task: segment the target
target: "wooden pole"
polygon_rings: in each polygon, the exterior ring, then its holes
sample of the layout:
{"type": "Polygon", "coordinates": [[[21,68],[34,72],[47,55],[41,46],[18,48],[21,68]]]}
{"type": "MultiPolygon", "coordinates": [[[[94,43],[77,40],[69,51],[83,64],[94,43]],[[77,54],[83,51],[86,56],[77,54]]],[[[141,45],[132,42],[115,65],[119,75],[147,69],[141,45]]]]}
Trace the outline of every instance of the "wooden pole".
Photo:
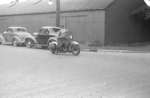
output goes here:
{"type": "Polygon", "coordinates": [[[56,26],[59,27],[60,25],[60,0],[56,0],[56,26]]]}

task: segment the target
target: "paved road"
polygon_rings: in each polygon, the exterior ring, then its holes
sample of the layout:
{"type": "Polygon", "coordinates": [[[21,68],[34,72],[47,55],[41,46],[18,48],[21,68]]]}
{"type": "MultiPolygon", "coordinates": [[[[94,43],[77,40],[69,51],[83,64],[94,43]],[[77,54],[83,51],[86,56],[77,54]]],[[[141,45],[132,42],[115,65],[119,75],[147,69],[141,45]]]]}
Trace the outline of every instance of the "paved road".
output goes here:
{"type": "Polygon", "coordinates": [[[106,51],[101,51],[97,53],[81,52],[81,56],[73,56],[69,54],[61,55],[52,55],[49,51],[45,50],[37,49],[30,49],[22,47],[0,46],[0,98],[149,98],[150,96],[150,53],[130,53],[132,52],[127,53],[106,51]]]}

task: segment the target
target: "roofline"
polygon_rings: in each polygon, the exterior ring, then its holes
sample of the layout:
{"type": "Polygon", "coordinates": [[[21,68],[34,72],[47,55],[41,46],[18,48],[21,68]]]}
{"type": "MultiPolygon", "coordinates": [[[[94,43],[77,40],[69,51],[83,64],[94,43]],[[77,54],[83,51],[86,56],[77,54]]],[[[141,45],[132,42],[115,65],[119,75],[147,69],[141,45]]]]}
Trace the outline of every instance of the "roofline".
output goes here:
{"type": "Polygon", "coordinates": [[[117,3],[117,0],[113,0],[105,9],[107,9],[111,7],[116,1],[117,3]]]}
{"type": "Polygon", "coordinates": [[[61,27],[53,26],[43,26],[40,28],[59,28],[61,27]]]}
{"type": "MultiPolygon", "coordinates": [[[[29,15],[33,15],[46,14],[56,14],[56,11],[51,11],[53,12],[37,12],[27,13],[13,14],[8,14],[0,15],[0,17],[13,16],[20,16],[29,15]]],[[[98,11],[105,10],[105,8],[101,9],[89,9],[77,10],[63,11],[60,12],[62,13],[75,13],[80,12],[93,11],[98,11]]]]}
{"type": "Polygon", "coordinates": [[[10,26],[8,27],[6,28],[25,28],[27,27],[19,26],[10,26]]]}

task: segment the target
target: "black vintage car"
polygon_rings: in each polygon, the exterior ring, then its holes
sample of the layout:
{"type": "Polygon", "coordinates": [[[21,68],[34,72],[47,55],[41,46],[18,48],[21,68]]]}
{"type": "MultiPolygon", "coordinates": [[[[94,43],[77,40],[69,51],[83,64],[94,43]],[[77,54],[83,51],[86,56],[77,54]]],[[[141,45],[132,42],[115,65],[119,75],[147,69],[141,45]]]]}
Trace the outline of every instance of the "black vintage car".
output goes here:
{"type": "Polygon", "coordinates": [[[35,47],[40,47],[41,48],[49,46],[48,45],[48,40],[49,38],[54,36],[58,34],[60,33],[58,32],[62,29],[58,27],[46,26],[45,26],[41,27],[41,28],[38,32],[34,32],[33,35],[33,37],[28,39],[26,39],[26,45],[25,43],[26,47],[30,48],[35,47]]]}

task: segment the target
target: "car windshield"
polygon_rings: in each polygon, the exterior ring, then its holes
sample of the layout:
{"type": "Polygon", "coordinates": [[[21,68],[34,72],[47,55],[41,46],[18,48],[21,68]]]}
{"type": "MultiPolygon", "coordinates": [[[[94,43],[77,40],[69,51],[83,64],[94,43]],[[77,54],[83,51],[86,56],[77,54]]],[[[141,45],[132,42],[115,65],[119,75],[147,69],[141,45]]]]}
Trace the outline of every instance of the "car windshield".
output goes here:
{"type": "Polygon", "coordinates": [[[40,29],[39,34],[44,35],[48,35],[49,34],[49,30],[47,29],[40,29]]]}
{"type": "Polygon", "coordinates": [[[47,28],[43,28],[39,30],[39,34],[44,35],[49,35],[51,31],[51,33],[58,33],[58,31],[62,30],[59,28],[49,28],[51,29],[47,28]]]}
{"type": "Polygon", "coordinates": [[[60,31],[62,29],[58,28],[53,28],[53,31],[56,32],[60,31]]]}

